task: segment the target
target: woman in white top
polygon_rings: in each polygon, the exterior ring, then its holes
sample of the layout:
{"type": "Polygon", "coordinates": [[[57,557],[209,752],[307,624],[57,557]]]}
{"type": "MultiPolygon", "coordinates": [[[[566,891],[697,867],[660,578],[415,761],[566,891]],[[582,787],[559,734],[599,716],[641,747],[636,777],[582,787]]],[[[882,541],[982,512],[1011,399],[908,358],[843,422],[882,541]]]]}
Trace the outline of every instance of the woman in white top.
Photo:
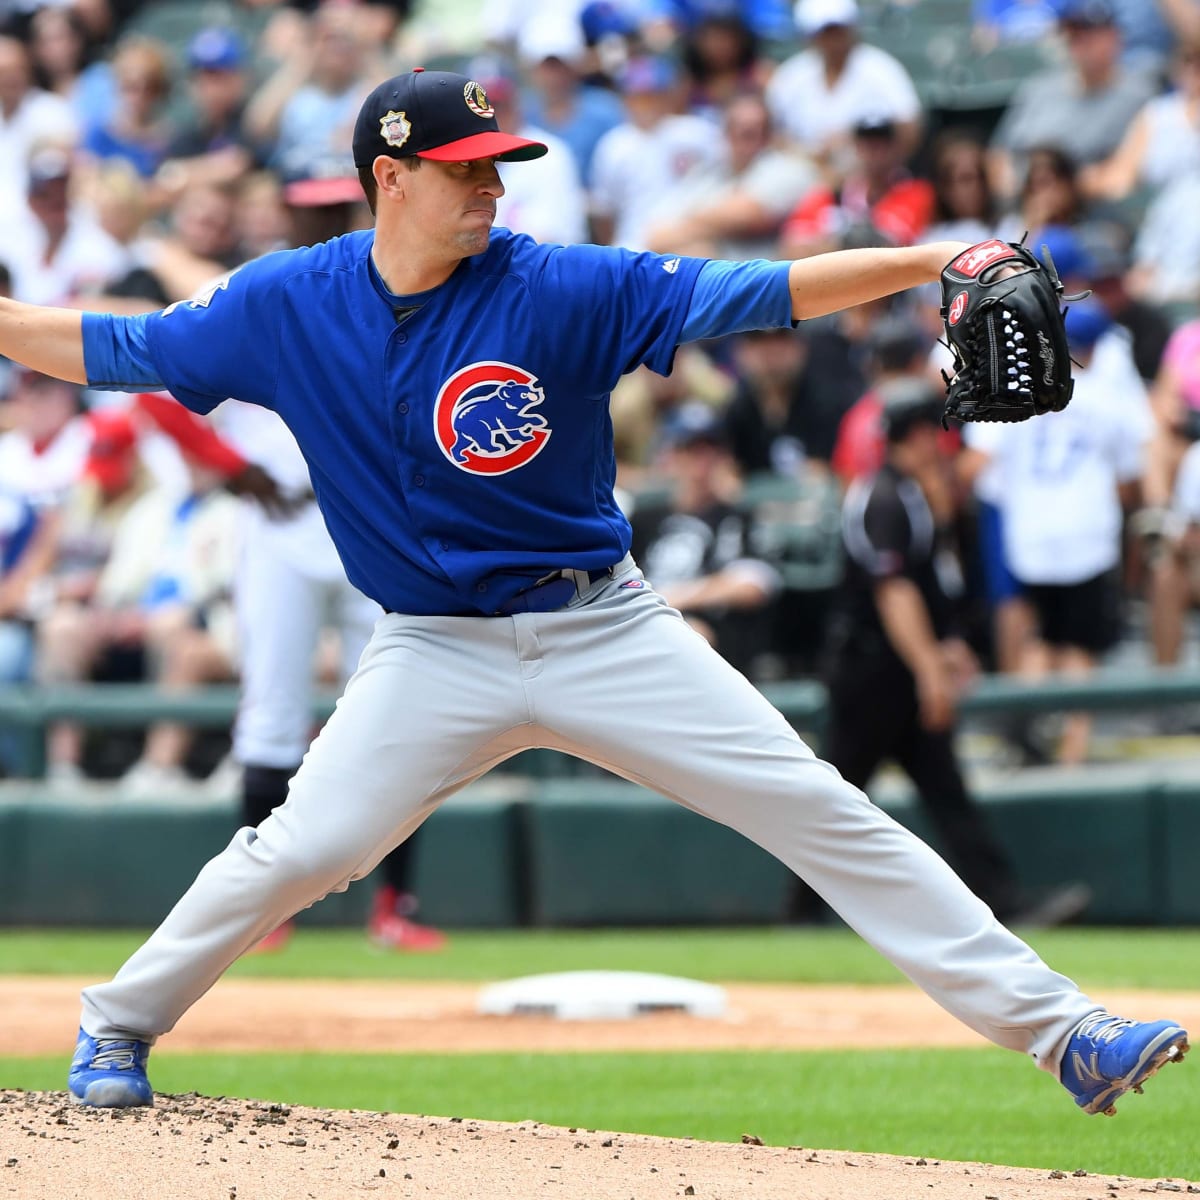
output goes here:
{"type": "Polygon", "coordinates": [[[1080,178],[1085,192],[1092,197],[1122,200],[1140,187],[1156,191],[1185,175],[1200,171],[1200,38],[1182,42],[1176,54],[1173,73],[1177,89],[1148,101],[1134,119],[1116,151],[1105,160],[1082,169],[1080,178]]]}

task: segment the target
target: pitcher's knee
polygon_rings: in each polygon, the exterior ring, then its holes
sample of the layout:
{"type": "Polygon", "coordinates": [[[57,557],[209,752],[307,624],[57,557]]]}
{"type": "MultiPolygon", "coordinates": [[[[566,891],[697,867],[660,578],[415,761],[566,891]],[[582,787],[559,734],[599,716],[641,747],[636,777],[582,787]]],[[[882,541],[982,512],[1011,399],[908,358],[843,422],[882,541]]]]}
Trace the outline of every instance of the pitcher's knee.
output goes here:
{"type": "Polygon", "coordinates": [[[264,872],[264,878],[271,890],[317,892],[323,895],[348,881],[363,855],[363,847],[335,835],[328,837],[315,837],[310,833],[294,836],[291,831],[283,829],[273,814],[256,829],[241,830],[239,836],[244,835],[246,853],[264,872]]]}

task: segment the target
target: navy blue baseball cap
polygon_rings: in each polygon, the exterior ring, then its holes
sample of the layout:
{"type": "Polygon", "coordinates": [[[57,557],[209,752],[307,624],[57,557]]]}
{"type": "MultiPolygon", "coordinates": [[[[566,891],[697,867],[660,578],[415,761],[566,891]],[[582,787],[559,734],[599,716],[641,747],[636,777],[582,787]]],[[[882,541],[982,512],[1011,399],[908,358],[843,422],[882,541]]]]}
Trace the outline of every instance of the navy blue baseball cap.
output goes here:
{"type": "Polygon", "coordinates": [[[461,74],[415,68],[412,72],[390,78],[375,88],[365,100],[357,117],[353,139],[353,156],[356,167],[369,167],[379,155],[397,158],[414,157],[446,162],[461,162],[487,158],[515,161],[539,158],[547,152],[545,144],[500,131],[492,104],[480,83],[461,74]]]}

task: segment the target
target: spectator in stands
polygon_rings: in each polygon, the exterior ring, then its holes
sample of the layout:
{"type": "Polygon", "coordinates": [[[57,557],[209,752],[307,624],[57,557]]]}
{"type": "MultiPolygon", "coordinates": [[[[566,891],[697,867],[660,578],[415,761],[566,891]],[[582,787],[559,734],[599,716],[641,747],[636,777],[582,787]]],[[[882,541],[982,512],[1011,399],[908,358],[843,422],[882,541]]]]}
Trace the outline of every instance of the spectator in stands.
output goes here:
{"type": "Polygon", "coordinates": [[[921,136],[922,110],[915,88],[904,67],[886,51],[857,40],[858,9],[855,0],[800,0],[795,9],[800,32],[812,44],[780,65],[767,86],[767,99],[778,128],[817,160],[836,179],[846,172],[854,161],[852,131],[866,119],[890,121],[895,130],[901,163],[914,152],[921,136]]]}
{"type": "Polygon", "coordinates": [[[682,40],[681,53],[688,82],[686,105],[689,111],[719,120],[723,112],[735,97],[748,92],[758,93],[766,83],[769,73],[761,56],[758,37],[738,12],[718,9],[703,14],[688,28],[682,40]]]}
{"type": "Polygon", "coordinates": [[[584,82],[580,74],[576,57],[570,47],[542,38],[534,48],[536,52],[525,64],[530,89],[523,98],[523,110],[528,121],[560,138],[570,149],[585,187],[591,187],[593,158],[600,138],[624,121],[625,113],[619,99],[611,90],[584,82]]]}
{"type": "Polygon", "coordinates": [[[190,123],[176,133],[154,178],[166,200],[173,200],[188,187],[198,183],[230,183],[238,180],[256,163],[256,156],[243,129],[248,84],[246,50],[238,35],[225,27],[211,27],[194,36],[187,50],[188,80],[194,113],[190,123]]]}
{"type": "Polygon", "coordinates": [[[73,184],[74,168],[71,149],[62,143],[41,143],[34,145],[27,168],[27,218],[17,227],[21,239],[9,251],[15,299],[41,304],[67,304],[82,294],[102,292],[106,284],[129,269],[131,264],[128,252],[100,226],[93,211],[79,196],[73,184]]]}
{"type": "Polygon", "coordinates": [[[993,185],[1002,196],[1012,196],[1025,173],[1027,155],[1039,144],[1068,148],[1077,163],[1095,163],[1114,152],[1136,114],[1155,91],[1151,78],[1121,66],[1121,35],[1110,0],[1068,0],[1061,11],[1060,25],[1070,62],[1020,83],[993,135],[988,161],[993,185]]]}
{"type": "Polygon", "coordinates": [[[147,265],[154,257],[156,242],[150,223],[150,198],[144,182],[126,160],[114,158],[99,166],[89,184],[88,190],[96,221],[102,230],[120,246],[125,256],[124,270],[114,274],[100,292],[74,296],[73,305],[85,309],[132,313],[146,312],[163,306],[169,301],[160,284],[147,265]]]}
{"type": "Polygon", "coordinates": [[[492,65],[467,72],[484,87],[501,129],[549,145],[550,153],[530,163],[531,171],[508,170],[503,163],[499,168],[505,191],[496,201],[496,224],[533,237],[540,242],[570,244],[587,240],[587,200],[574,159],[568,147],[557,136],[526,122],[516,80],[492,65]]]}
{"type": "Polygon", "coordinates": [[[1165,532],[1163,520],[1171,503],[1181,462],[1192,444],[1200,439],[1200,319],[1181,324],[1169,337],[1150,396],[1154,420],[1152,436],[1148,448],[1142,499],[1147,508],[1145,513],[1139,514],[1141,531],[1153,537],[1165,532]]]}
{"type": "Polygon", "coordinates": [[[669,499],[663,504],[637,507],[632,517],[633,551],[652,587],[739,670],[750,671],[755,657],[767,649],[770,624],[767,609],[779,586],[778,576],[769,564],[755,556],[750,518],[735,504],[737,481],[727,450],[720,415],[704,404],[685,404],[667,418],[663,426],[664,476],[673,486],[669,499]]]}
{"type": "Polygon", "coordinates": [[[107,119],[95,121],[85,130],[80,147],[86,160],[95,161],[118,158],[128,161],[144,179],[151,180],[166,156],[173,130],[165,112],[171,91],[171,66],[166,48],[154,39],[130,36],[122,40],[114,54],[112,65],[117,91],[117,102],[107,119]]]}
{"type": "Polygon", "coordinates": [[[12,37],[0,36],[0,253],[9,254],[15,241],[11,223],[16,215],[24,211],[28,185],[27,170],[31,151],[35,144],[52,141],[70,144],[78,137],[77,121],[69,104],[62,98],[34,86],[29,52],[23,43],[12,37]]]}
{"type": "Polygon", "coordinates": [[[547,46],[554,46],[561,61],[568,62],[578,59],[585,49],[584,32],[581,16],[587,0],[494,0],[482,8],[483,39],[491,48],[513,55],[525,63],[537,62],[547,46]]]}
{"type": "Polygon", "coordinates": [[[652,215],[660,197],[699,165],[715,165],[719,157],[719,140],[711,123],[698,116],[676,113],[681,80],[673,65],[664,58],[641,58],[630,61],[618,76],[626,110],[627,120],[604,135],[596,147],[591,192],[593,233],[597,242],[637,250],[644,249],[652,215]]]}
{"type": "MultiPolygon", "coordinates": [[[[16,366],[11,372],[10,393],[4,405],[3,422],[7,432],[0,434],[0,682],[24,681],[29,675],[33,652],[33,630],[49,604],[53,588],[49,578],[61,529],[61,506],[86,452],[86,434],[79,420],[79,388],[16,366]]],[[[7,758],[7,748],[0,737],[0,760],[7,758]]]]}
{"type": "MultiPolygon", "coordinates": [[[[1089,673],[1101,657],[1115,645],[1121,633],[1119,569],[1122,557],[1123,512],[1135,505],[1153,422],[1145,393],[1132,393],[1128,381],[1095,369],[1094,350],[1112,322],[1098,303],[1086,301],[1070,306],[1067,319],[1069,346],[1078,364],[1074,394],[1069,408],[1025,425],[1006,426],[990,453],[999,473],[1002,520],[1007,561],[1035,611],[1039,639],[1027,648],[1021,670],[1033,679],[1053,670],[1080,676],[1089,673]]],[[[1077,765],[1087,757],[1091,721],[1083,714],[1074,714],[1066,720],[1058,753],[1060,762],[1077,765]]]]}
{"type": "MultiPolygon", "coordinates": [[[[233,626],[230,598],[238,505],[220,486],[223,476],[190,460],[188,487],[158,485],[145,492],[129,507],[117,527],[111,555],[96,584],[93,606],[78,612],[76,621],[61,619],[45,626],[41,643],[41,676],[48,684],[86,680],[103,655],[112,649],[144,658],[146,672],[164,686],[185,687],[232,674],[233,626]]],[[[143,757],[123,780],[131,794],[162,795],[188,782],[182,764],[190,739],[188,730],[172,724],[159,724],[151,730],[143,757]]],[[[49,774],[60,781],[79,776],[82,742],[73,726],[59,726],[52,730],[48,748],[49,774]]]]}
{"type": "Polygon", "coordinates": [[[310,40],[305,50],[284,60],[273,76],[252,97],[246,109],[245,131],[254,144],[273,148],[269,161],[285,178],[298,175],[320,158],[332,158],[343,150],[346,131],[352,126],[369,81],[376,73],[369,62],[368,48],[362,45],[354,9],[331,0],[324,0],[311,19],[310,40]]]}
{"type": "MultiPolygon", "coordinates": [[[[998,235],[1008,240],[1018,240],[1027,232],[1032,235],[1048,226],[1071,227],[1084,219],[1087,205],[1079,183],[1077,166],[1069,153],[1055,146],[1041,145],[1030,150],[1016,210],[1003,218],[999,224],[998,235]]],[[[1031,244],[1036,244],[1036,238],[1031,236],[1031,244]]]]}
{"type": "MultiPolygon", "coordinates": [[[[869,355],[867,372],[871,387],[865,391],[860,387],[839,423],[831,458],[833,470],[847,487],[856,479],[873,474],[882,466],[886,456],[886,440],[882,417],[885,397],[897,389],[904,395],[912,394],[914,382],[932,382],[929,358],[931,339],[911,313],[895,312],[881,317],[873,322],[868,341],[869,355]]],[[[942,440],[948,453],[957,448],[957,436],[942,440]]]]}
{"type": "Polygon", "coordinates": [[[283,186],[282,197],[286,218],[286,244],[294,246],[315,244],[343,234],[350,230],[369,226],[370,219],[357,178],[346,173],[322,173],[329,164],[319,163],[302,176],[288,180],[283,186]]]}
{"type": "Polygon", "coordinates": [[[90,438],[86,424],[81,415],[82,407],[79,387],[21,367],[14,367],[3,421],[8,430],[0,435],[0,491],[26,499],[38,509],[59,507],[82,469],[90,438]]]}
{"type": "MultiPolygon", "coordinates": [[[[26,497],[0,492],[0,685],[29,681],[33,663],[35,623],[42,611],[42,597],[54,557],[55,541],[58,535],[57,516],[49,511],[38,512],[26,497]]],[[[0,760],[4,759],[4,742],[0,736],[0,760]]]]}
{"type": "MultiPolygon", "coordinates": [[[[1188,610],[1200,603],[1200,420],[1195,420],[1198,410],[1188,407],[1186,417],[1176,425],[1179,437],[1188,440],[1173,482],[1170,506],[1158,528],[1158,542],[1150,563],[1150,624],[1154,661],[1158,666],[1173,666],[1179,664],[1188,610]]],[[[1193,381],[1200,380],[1200,321],[1180,328],[1187,331],[1176,345],[1176,353],[1190,358],[1193,381]]]]}
{"type": "Polygon", "coordinates": [[[663,376],[642,366],[621,378],[613,391],[609,406],[614,428],[614,441],[619,483],[631,505],[636,502],[636,494],[643,485],[657,486],[652,469],[662,424],[672,412],[688,402],[699,401],[718,411],[725,409],[733,392],[733,381],[699,345],[689,344],[679,347],[671,375],[663,376]]]}
{"type": "Polygon", "coordinates": [[[839,422],[862,388],[859,374],[848,357],[848,344],[834,330],[801,326],[796,329],[748,331],[734,340],[733,361],[737,389],[726,413],[726,433],[733,458],[746,476],[769,472],[798,479],[812,465],[829,463],[839,422]]]}
{"type": "Polygon", "coordinates": [[[975,243],[995,235],[1000,206],[991,188],[986,166],[986,146],[972,133],[952,128],[938,135],[931,148],[931,177],[934,199],[933,223],[922,233],[921,241],[957,240],[975,243]]]}
{"type": "Polygon", "coordinates": [[[1153,303],[1172,305],[1191,315],[1200,310],[1200,222],[1196,221],[1195,214],[1200,211],[1200,172],[1179,177],[1161,190],[1145,212],[1133,248],[1133,265],[1126,280],[1132,293],[1153,303]]]}
{"type": "Polygon", "coordinates": [[[719,163],[698,165],[662,198],[647,232],[647,247],[653,251],[730,259],[771,258],[783,219],[816,182],[816,172],[808,159],[775,145],[769,112],[761,95],[749,92],[737,95],[724,106],[722,155],[719,163]]]}
{"type": "MultiPolygon", "coordinates": [[[[79,478],[68,492],[61,507],[55,553],[50,575],[51,586],[37,624],[39,682],[53,681],[61,672],[47,655],[47,647],[69,646],[83,637],[82,628],[94,621],[92,605],[98,580],[112,552],[116,530],[132,503],[151,486],[151,477],[139,458],[137,431],[130,413],[124,409],[94,411],[87,418],[90,445],[79,478]]],[[[68,783],[82,778],[83,731],[71,722],[57,722],[47,731],[51,782],[68,783]]]]}
{"type": "Polygon", "coordinates": [[[145,263],[156,279],[167,303],[189,298],[214,280],[243,261],[238,243],[236,216],[236,189],[231,185],[197,184],[182,194],[171,211],[172,232],[157,239],[146,255],[145,263]]]}
{"type": "Polygon", "coordinates": [[[1137,113],[1116,150],[1108,157],[1083,169],[1080,178],[1084,192],[1093,197],[1122,200],[1139,189],[1153,193],[1183,176],[1200,172],[1200,40],[1180,44],[1174,55],[1174,90],[1152,97],[1137,113]]]}
{"type": "Polygon", "coordinates": [[[913,177],[904,164],[904,147],[897,127],[885,117],[863,117],[854,128],[854,163],[840,187],[818,186],[801,199],[786,220],[781,231],[779,258],[792,259],[852,246],[910,245],[919,239],[929,224],[934,212],[934,191],[929,181],[913,177]]]}
{"type": "MultiPolygon", "coordinates": [[[[1000,203],[991,188],[986,168],[986,147],[972,131],[951,127],[935,137],[930,150],[930,177],[933,187],[934,202],[933,221],[919,237],[918,242],[954,240],[976,243],[997,235],[1000,227],[1000,203]]],[[[916,289],[914,294],[919,301],[919,314],[933,337],[942,335],[941,294],[939,284],[931,283],[916,289]]]]}
{"type": "Polygon", "coordinates": [[[1164,352],[1172,331],[1172,324],[1162,307],[1131,294],[1126,284],[1126,276],[1130,268],[1129,234],[1124,228],[1101,222],[1086,222],[1079,231],[1086,268],[1084,282],[1118,328],[1128,335],[1130,352],[1135,370],[1145,386],[1149,387],[1158,376],[1164,352]]]}
{"type": "Polygon", "coordinates": [[[73,609],[91,602],[101,573],[112,552],[116,528],[133,502],[151,486],[153,479],[139,455],[139,434],[132,411],[122,407],[90,411],[86,416],[89,438],[88,450],[79,477],[64,497],[55,560],[53,566],[53,607],[44,618],[43,627],[56,623],[58,607],[73,609]]]}
{"type": "Polygon", "coordinates": [[[253,171],[241,181],[238,187],[236,207],[237,238],[241,257],[247,261],[261,255],[290,245],[287,211],[283,199],[283,188],[277,176],[268,170],[253,171]]]}
{"type": "Polygon", "coordinates": [[[116,89],[110,64],[98,57],[100,48],[76,6],[50,6],[41,7],[33,16],[30,25],[30,48],[39,86],[68,102],[79,126],[109,116],[116,102],[116,89]]]}

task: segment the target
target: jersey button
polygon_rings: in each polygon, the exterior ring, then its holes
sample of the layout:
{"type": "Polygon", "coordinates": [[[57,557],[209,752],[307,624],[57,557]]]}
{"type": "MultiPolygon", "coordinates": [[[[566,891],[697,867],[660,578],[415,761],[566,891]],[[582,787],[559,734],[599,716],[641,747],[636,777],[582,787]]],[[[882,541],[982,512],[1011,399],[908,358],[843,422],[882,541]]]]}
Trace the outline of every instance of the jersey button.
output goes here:
{"type": "Polygon", "coordinates": [[[406,334],[401,332],[396,335],[396,343],[401,344],[406,343],[408,339],[406,334]]]}
{"type": "Polygon", "coordinates": [[[414,482],[417,487],[423,487],[425,483],[425,476],[419,474],[414,477],[414,482]]]}
{"type": "Polygon", "coordinates": [[[488,585],[482,582],[476,585],[476,591],[479,593],[484,593],[487,591],[488,585]]]}
{"type": "Polygon", "coordinates": [[[402,415],[406,415],[409,411],[409,405],[405,402],[401,402],[398,406],[398,412],[402,415]]]}

